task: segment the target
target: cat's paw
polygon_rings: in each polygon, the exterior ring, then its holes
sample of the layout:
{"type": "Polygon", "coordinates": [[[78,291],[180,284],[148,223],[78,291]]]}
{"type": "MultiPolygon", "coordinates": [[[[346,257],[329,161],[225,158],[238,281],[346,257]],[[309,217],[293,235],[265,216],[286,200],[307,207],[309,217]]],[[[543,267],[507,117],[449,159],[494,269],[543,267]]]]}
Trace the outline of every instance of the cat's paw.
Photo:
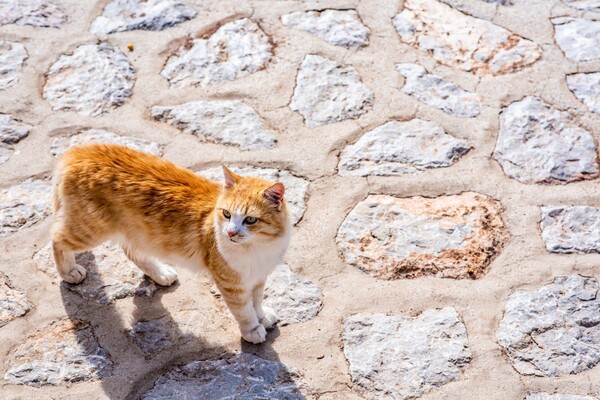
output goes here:
{"type": "Polygon", "coordinates": [[[243,339],[251,343],[258,344],[264,342],[266,338],[266,329],[262,324],[258,324],[255,328],[247,331],[242,330],[241,333],[243,339]]]}
{"type": "Polygon", "coordinates": [[[262,306],[262,308],[264,315],[261,319],[260,317],[260,323],[267,329],[271,328],[272,326],[276,324],[279,319],[278,318],[275,312],[272,308],[266,306],[262,306]]]}
{"type": "Polygon", "coordinates": [[[81,282],[85,279],[87,273],[85,268],[75,263],[68,272],[60,274],[61,278],[65,281],[72,284],[77,284],[81,282]]]}
{"type": "Polygon", "coordinates": [[[162,263],[157,262],[155,270],[152,277],[153,281],[162,286],[171,286],[178,278],[177,271],[172,267],[162,263]]]}

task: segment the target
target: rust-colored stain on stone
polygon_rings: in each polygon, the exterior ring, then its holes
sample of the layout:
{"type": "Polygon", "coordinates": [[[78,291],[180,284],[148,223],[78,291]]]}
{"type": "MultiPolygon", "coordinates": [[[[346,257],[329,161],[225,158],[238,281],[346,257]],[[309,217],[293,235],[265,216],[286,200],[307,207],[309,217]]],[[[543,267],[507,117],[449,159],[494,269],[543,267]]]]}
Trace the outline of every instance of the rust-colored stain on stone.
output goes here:
{"type": "Polygon", "coordinates": [[[499,202],[487,196],[471,192],[458,195],[444,196],[431,199],[422,197],[402,198],[380,195],[370,196],[355,207],[344,220],[338,232],[337,242],[347,262],[380,279],[390,280],[431,275],[440,277],[460,279],[468,278],[477,279],[484,275],[491,262],[501,250],[509,235],[502,219],[502,208],[499,202]]]}

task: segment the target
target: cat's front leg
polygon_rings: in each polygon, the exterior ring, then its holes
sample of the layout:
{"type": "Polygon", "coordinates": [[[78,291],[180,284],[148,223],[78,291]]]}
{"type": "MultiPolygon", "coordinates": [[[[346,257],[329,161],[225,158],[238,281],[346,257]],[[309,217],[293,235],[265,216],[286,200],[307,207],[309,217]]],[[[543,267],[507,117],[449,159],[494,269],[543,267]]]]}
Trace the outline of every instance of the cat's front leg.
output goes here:
{"type": "Polygon", "coordinates": [[[247,341],[256,344],[264,342],[266,338],[266,332],[265,328],[260,322],[253,304],[253,293],[249,291],[241,289],[237,287],[231,288],[217,285],[229,309],[238,323],[242,338],[247,341]]]}
{"type": "Polygon", "coordinates": [[[278,318],[274,310],[271,308],[262,304],[264,297],[264,288],[265,284],[266,283],[262,282],[255,286],[253,290],[253,304],[258,318],[260,323],[267,329],[272,327],[278,320],[278,318]]]}

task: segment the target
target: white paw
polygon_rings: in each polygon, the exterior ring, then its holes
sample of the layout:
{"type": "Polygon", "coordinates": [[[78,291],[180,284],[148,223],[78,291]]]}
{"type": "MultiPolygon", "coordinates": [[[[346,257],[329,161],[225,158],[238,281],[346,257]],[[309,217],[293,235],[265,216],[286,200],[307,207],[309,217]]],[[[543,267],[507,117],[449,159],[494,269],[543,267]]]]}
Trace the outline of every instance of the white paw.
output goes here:
{"type": "Polygon", "coordinates": [[[61,278],[65,281],[72,284],[77,284],[81,282],[85,279],[86,275],[86,269],[78,264],[74,264],[71,268],[71,270],[66,273],[61,273],[61,278]]]}
{"type": "Polygon", "coordinates": [[[266,332],[265,328],[262,324],[258,324],[256,327],[248,331],[241,331],[243,339],[251,343],[258,344],[264,342],[266,338],[266,332]]]}
{"type": "Polygon", "coordinates": [[[154,273],[151,277],[157,284],[164,286],[171,286],[178,278],[177,272],[174,268],[162,263],[156,262],[156,269],[154,273]]]}
{"type": "Polygon", "coordinates": [[[262,306],[262,308],[264,316],[260,319],[260,323],[267,329],[272,327],[278,320],[278,318],[275,312],[272,308],[266,306],[262,306]]]}

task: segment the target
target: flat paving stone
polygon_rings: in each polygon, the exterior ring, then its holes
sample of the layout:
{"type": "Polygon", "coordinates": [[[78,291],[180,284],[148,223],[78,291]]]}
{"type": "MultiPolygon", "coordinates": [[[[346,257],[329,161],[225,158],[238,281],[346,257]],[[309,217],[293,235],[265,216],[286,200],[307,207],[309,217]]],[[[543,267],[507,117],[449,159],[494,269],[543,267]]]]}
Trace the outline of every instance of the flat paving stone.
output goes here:
{"type": "Polygon", "coordinates": [[[208,100],[190,102],[179,105],[167,106],[154,106],[151,110],[152,117],[156,120],[168,123],[176,127],[185,133],[197,136],[200,140],[205,142],[239,146],[241,150],[253,150],[270,149],[275,147],[277,140],[274,132],[268,127],[266,123],[251,106],[239,100],[208,100]]]}
{"type": "Polygon", "coordinates": [[[472,148],[465,142],[447,134],[439,124],[419,119],[414,119],[406,122],[398,121],[391,121],[379,126],[360,137],[357,142],[346,147],[341,153],[338,168],[339,174],[343,176],[367,176],[371,175],[380,176],[399,175],[418,172],[427,169],[449,167],[472,148]]]}
{"type": "Polygon", "coordinates": [[[12,320],[25,315],[31,310],[32,306],[25,292],[15,289],[6,275],[0,272],[0,328],[12,320]]]}
{"type": "Polygon", "coordinates": [[[593,11],[596,9],[600,8],[600,0],[563,0],[564,3],[571,7],[582,10],[588,10],[593,11]]]}
{"type": "Polygon", "coordinates": [[[107,112],[122,105],[131,96],[135,77],[134,70],[124,53],[119,48],[108,43],[104,42],[99,44],[78,46],[71,55],[61,55],[57,62],[52,65],[46,74],[46,80],[43,90],[43,97],[51,104],[53,111],[74,111],[83,115],[96,116],[107,112]]]}
{"type": "Polygon", "coordinates": [[[461,378],[463,369],[471,362],[471,353],[468,347],[467,331],[460,317],[454,308],[449,307],[441,309],[432,309],[426,310],[416,317],[400,316],[390,316],[382,314],[355,314],[345,319],[342,337],[345,355],[350,365],[350,374],[358,392],[367,399],[379,399],[383,398],[406,399],[418,397],[434,389],[461,378]]]}
{"type": "Polygon", "coordinates": [[[600,73],[582,73],[578,74],[567,75],[567,84],[569,88],[577,98],[585,104],[589,110],[597,114],[600,114],[600,73]]]}
{"type": "Polygon", "coordinates": [[[4,40],[0,40],[0,91],[11,87],[18,83],[20,78],[23,65],[28,56],[27,52],[24,46],[20,43],[4,40]]]}
{"type": "Polygon", "coordinates": [[[379,279],[414,278],[427,275],[448,278],[478,278],[484,275],[489,265],[502,248],[508,234],[502,218],[502,207],[498,201],[477,193],[467,192],[462,194],[432,198],[415,197],[401,198],[384,195],[371,195],[356,205],[340,226],[336,241],[347,263],[379,279]]]}
{"type": "Polygon", "coordinates": [[[13,384],[20,384],[38,387],[45,385],[65,385],[69,383],[99,379],[111,374],[113,365],[108,352],[100,346],[92,328],[88,323],[76,320],[63,319],[52,323],[28,337],[8,355],[5,361],[9,367],[4,376],[5,380],[13,384]]]}
{"type": "Polygon", "coordinates": [[[332,60],[318,55],[307,54],[300,66],[296,79],[296,86],[289,106],[291,110],[299,112],[303,117],[307,126],[313,128],[345,120],[358,118],[370,109],[373,98],[371,90],[361,82],[360,77],[354,68],[350,66],[343,66],[332,60]]]}
{"type": "Polygon", "coordinates": [[[403,10],[393,18],[393,22],[402,42],[410,45],[424,52],[444,64],[479,75],[503,75],[518,71],[532,64],[541,57],[542,51],[537,44],[488,21],[467,15],[441,2],[434,0],[406,0],[404,4],[403,10]]]}
{"type": "Polygon", "coordinates": [[[262,359],[250,354],[243,353],[237,356],[225,359],[194,361],[182,366],[173,369],[157,379],[151,389],[140,397],[144,400],[201,399],[221,400],[232,399],[248,400],[253,399],[275,400],[284,399],[289,400],[304,399],[294,381],[294,377],[283,364],[262,359]]]}
{"type": "Polygon", "coordinates": [[[14,152],[13,145],[19,142],[28,136],[32,128],[32,126],[23,122],[9,114],[4,114],[0,113],[0,164],[5,163],[11,157],[14,152]]]}
{"type": "Polygon", "coordinates": [[[128,136],[121,136],[109,131],[98,129],[77,130],[73,135],[61,135],[52,139],[50,151],[53,156],[58,157],[70,148],[84,144],[97,143],[106,143],[123,145],[136,150],[156,155],[161,156],[163,152],[162,146],[154,142],[136,137],[128,136]]]}
{"type": "Polygon", "coordinates": [[[402,92],[414,97],[418,100],[426,104],[441,110],[450,115],[458,117],[469,118],[476,117],[480,112],[481,104],[479,96],[475,93],[469,92],[454,84],[436,75],[429,74],[423,67],[417,64],[410,63],[396,64],[396,70],[406,78],[404,86],[402,88],[402,92]]]}
{"type": "Polygon", "coordinates": [[[566,17],[559,17],[551,20],[554,25],[555,37],[556,42],[567,58],[573,61],[578,62],[600,59],[600,21],[588,20],[589,19],[566,17]]]}
{"type": "Polygon", "coordinates": [[[36,179],[27,179],[26,181],[0,190],[0,237],[6,237],[20,230],[34,225],[48,216],[51,212],[50,206],[51,202],[51,188],[50,184],[44,181],[36,179]]]}
{"type": "Polygon", "coordinates": [[[526,396],[525,400],[598,400],[598,397],[587,396],[583,396],[568,394],[562,394],[556,393],[554,394],[539,392],[537,393],[533,393],[526,396]]]}
{"type": "Polygon", "coordinates": [[[265,285],[265,293],[264,304],[273,309],[279,318],[278,325],[283,326],[295,323],[305,322],[311,319],[317,315],[322,305],[322,294],[318,287],[310,280],[302,276],[291,271],[287,265],[279,265],[269,276],[265,285]]]}
{"type": "Polygon", "coordinates": [[[560,111],[536,97],[529,96],[504,108],[500,116],[500,129],[493,156],[499,163],[507,176],[525,184],[542,183],[563,183],[596,178],[598,173],[597,149],[591,133],[575,125],[568,113],[560,111]]]}
{"type": "Polygon", "coordinates": [[[332,45],[343,47],[353,50],[357,50],[368,45],[369,41],[369,28],[363,24],[356,10],[342,10],[326,9],[324,10],[298,11],[286,14],[281,17],[282,25],[292,28],[301,30],[315,35],[332,45]]]}
{"type": "Polygon", "coordinates": [[[172,55],[168,59],[161,75],[170,82],[171,87],[177,88],[191,85],[200,86],[205,86],[209,84],[238,79],[263,69],[272,56],[273,47],[269,38],[255,22],[247,18],[242,18],[223,25],[207,38],[190,39],[172,55]]]}
{"type": "Polygon", "coordinates": [[[58,28],[66,21],[66,17],[61,9],[55,4],[46,0],[0,0],[0,25],[15,24],[21,26],[27,25],[37,27],[47,27],[58,28]]]}
{"type": "Polygon", "coordinates": [[[505,305],[503,317],[496,332],[497,340],[519,374],[552,377],[579,373],[594,367],[600,360],[600,300],[597,296],[598,292],[598,283],[596,279],[577,275],[556,277],[553,282],[531,291],[519,290],[511,294],[505,305]]]}
{"type": "Polygon", "coordinates": [[[179,310],[170,313],[169,315],[158,318],[138,321],[128,331],[128,336],[139,349],[149,358],[176,345],[179,346],[191,341],[196,337],[200,337],[204,334],[203,326],[197,323],[198,317],[198,311],[194,310],[179,310]]]}
{"type": "MultiPolygon", "coordinates": [[[[244,176],[254,176],[268,181],[284,183],[285,189],[285,197],[292,220],[296,224],[300,221],[306,209],[306,204],[309,182],[302,178],[295,176],[288,171],[269,168],[263,168],[247,166],[245,167],[230,167],[230,170],[237,174],[244,176]]],[[[221,167],[217,167],[197,172],[201,175],[212,180],[223,182],[223,171],[221,167]]]]}
{"type": "Polygon", "coordinates": [[[58,275],[52,254],[52,247],[51,242],[34,255],[33,260],[37,268],[49,276],[54,282],[60,283],[70,291],[76,293],[84,299],[102,304],[109,304],[118,299],[133,296],[140,296],[151,297],[158,290],[158,286],[149,278],[145,277],[144,273],[136,266],[126,258],[120,246],[108,242],[96,247],[93,251],[81,253],[76,256],[76,262],[87,270],[87,276],[81,284],[70,284],[62,281],[58,275]]]}
{"type": "Polygon", "coordinates": [[[90,29],[92,33],[101,33],[108,34],[119,32],[134,30],[139,30],[160,31],[194,18],[197,14],[193,9],[188,7],[181,2],[172,0],[113,0],[105,6],[103,13],[94,20],[90,29]]]}
{"type": "Polygon", "coordinates": [[[541,225],[542,232],[541,235],[546,245],[548,251],[554,253],[600,253],[600,208],[596,208],[584,206],[546,206],[541,209],[542,216],[541,225]]]}

